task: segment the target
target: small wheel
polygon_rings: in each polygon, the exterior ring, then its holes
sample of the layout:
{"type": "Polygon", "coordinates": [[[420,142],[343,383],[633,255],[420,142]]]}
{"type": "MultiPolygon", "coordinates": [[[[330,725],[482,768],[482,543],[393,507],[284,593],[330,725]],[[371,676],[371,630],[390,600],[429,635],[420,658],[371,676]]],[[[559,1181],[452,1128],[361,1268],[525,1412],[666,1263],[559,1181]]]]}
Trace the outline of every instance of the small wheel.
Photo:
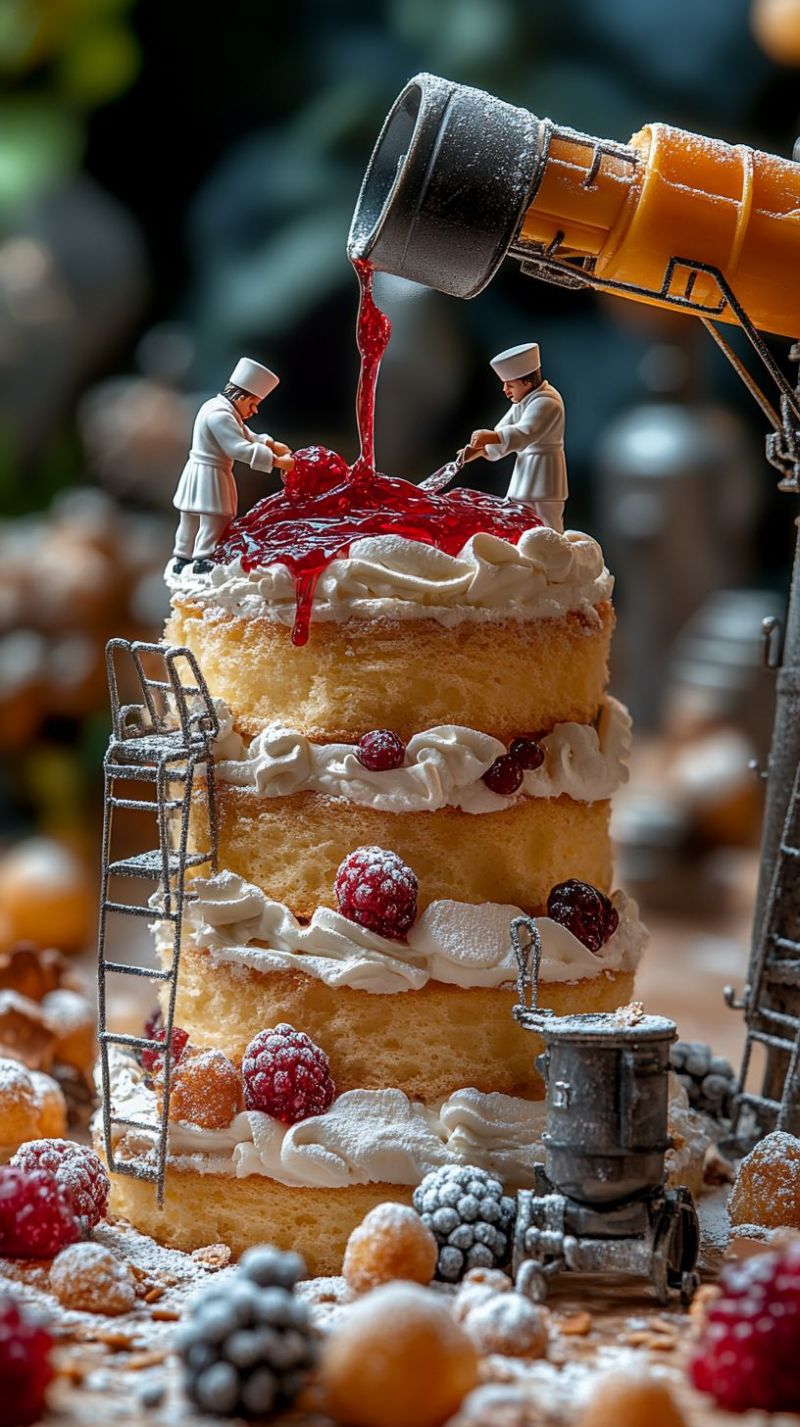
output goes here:
{"type": "Polygon", "coordinates": [[[545,1303],[547,1296],[548,1288],[547,1277],[538,1265],[531,1260],[527,1260],[521,1266],[517,1274],[515,1287],[517,1291],[536,1303],[545,1303]]]}
{"type": "Polygon", "coordinates": [[[688,1270],[681,1275],[680,1294],[680,1300],[683,1306],[690,1306],[696,1292],[700,1285],[700,1277],[696,1272],[688,1270]]]}

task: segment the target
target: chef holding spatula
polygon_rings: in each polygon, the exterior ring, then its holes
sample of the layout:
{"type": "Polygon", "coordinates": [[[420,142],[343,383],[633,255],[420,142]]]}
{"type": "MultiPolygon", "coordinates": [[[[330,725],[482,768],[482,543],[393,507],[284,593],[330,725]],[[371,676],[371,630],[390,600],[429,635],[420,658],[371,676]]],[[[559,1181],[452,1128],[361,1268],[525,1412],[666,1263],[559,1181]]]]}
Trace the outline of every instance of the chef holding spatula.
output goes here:
{"type": "Polygon", "coordinates": [[[502,383],[504,395],[513,403],[494,429],[474,430],[464,453],[464,461],[470,461],[480,457],[495,461],[513,452],[516,456],[514,471],[507,495],[532,507],[544,524],[563,533],[563,511],[568,492],[566,463],[564,449],[564,403],[558,391],[542,377],[539,347],[533,342],[505,350],[492,359],[490,365],[502,383]]]}

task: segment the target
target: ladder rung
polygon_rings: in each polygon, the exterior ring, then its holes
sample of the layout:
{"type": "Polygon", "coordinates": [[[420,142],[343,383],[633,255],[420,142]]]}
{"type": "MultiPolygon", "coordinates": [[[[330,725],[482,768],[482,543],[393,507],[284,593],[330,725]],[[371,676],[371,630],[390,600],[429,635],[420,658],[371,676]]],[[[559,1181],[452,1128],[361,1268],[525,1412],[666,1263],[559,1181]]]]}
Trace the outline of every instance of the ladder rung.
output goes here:
{"type": "Polygon", "coordinates": [[[108,799],[109,805],[119,809],[150,811],[156,813],[161,809],[175,809],[183,806],[184,799],[164,799],[160,804],[157,800],[120,798],[110,795],[108,799]]]}
{"type": "Polygon", "coordinates": [[[120,974],[126,974],[143,977],[153,980],[160,980],[167,981],[172,977],[173,973],[172,969],[166,971],[149,967],[106,961],[102,961],[101,966],[102,971],[120,974]]]}
{"type": "Polygon", "coordinates": [[[135,1129],[149,1133],[160,1135],[160,1126],[156,1124],[123,1117],[118,1117],[112,1114],[109,1118],[111,1124],[115,1126],[135,1129]]]}
{"type": "Polygon", "coordinates": [[[158,1169],[139,1161],[133,1163],[117,1159],[115,1155],[109,1165],[113,1173],[124,1175],[156,1183],[159,1177],[158,1169]]]}
{"type": "MultiPolygon", "coordinates": [[[[160,767],[154,763],[143,765],[119,765],[106,763],[105,767],[106,773],[110,780],[135,781],[156,784],[160,776],[160,767]]],[[[165,782],[185,782],[187,774],[183,768],[168,771],[165,782]]]]}
{"type": "Polygon", "coordinates": [[[109,875],[158,879],[162,877],[165,865],[169,876],[177,874],[184,868],[197,867],[209,861],[210,854],[206,852],[189,853],[182,859],[178,853],[169,853],[164,856],[160,850],[152,850],[110,863],[108,870],[109,875]]]}
{"type": "Polygon", "coordinates": [[[771,933],[771,939],[773,944],[781,950],[800,952],[800,942],[783,936],[777,933],[771,933]]]}
{"type": "Polygon", "coordinates": [[[753,1092],[740,1092],[737,1098],[740,1103],[745,1103],[755,1106],[765,1108],[778,1112],[782,1107],[780,1102],[768,1098],[757,1094],[753,1092]]]}
{"type": "Polygon", "coordinates": [[[800,1028],[800,1017],[763,1006],[757,1006],[754,1013],[772,1022],[778,1026],[782,1026],[796,1033],[800,1028]]]}
{"type": "Polygon", "coordinates": [[[794,1047],[794,1041],[775,1036],[767,1032],[751,1029],[748,1034],[750,1039],[756,1040],[775,1049],[786,1051],[791,1051],[794,1047]]]}
{"type": "Polygon", "coordinates": [[[792,847],[782,843],[780,846],[780,853],[783,855],[794,858],[800,858],[800,849],[792,847]]]}
{"type": "Polygon", "coordinates": [[[178,912],[167,912],[147,905],[133,904],[125,904],[107,900],[103,904],[103,911],[129,915],[135,915],[163,921],[178,921],[178,912]]]}
{"type": "Polygon", "coordinates": [[[142,1037],[138,1037],[130,1034],[101,1031],[98,1035],[98,1040],[102,1045],[115,1044],[123,1045],[141,1049],[151,1049],[164,1052],[165,1048],[165,1041],[142,1037]]]}

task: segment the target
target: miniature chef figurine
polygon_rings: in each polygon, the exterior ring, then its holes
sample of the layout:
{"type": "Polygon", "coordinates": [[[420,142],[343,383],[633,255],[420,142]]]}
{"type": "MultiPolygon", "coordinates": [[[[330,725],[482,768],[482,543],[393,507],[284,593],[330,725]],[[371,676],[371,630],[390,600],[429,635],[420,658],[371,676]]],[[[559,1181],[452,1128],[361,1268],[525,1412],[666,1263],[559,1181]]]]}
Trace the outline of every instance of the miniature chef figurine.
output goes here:
{"type": "Polygon", "coordinates": [[[223,392],[205,402],[198,412],[194,424],[191,449],[172,504],[181,512],[176,534],[172,572],[179,575],[192,560],[194,573],[206,573],[212,568],[209,558],[237,511],[238,494],[233,472],[234,459],[267,473],[275,466],[291,471],[294,461],[288,447],[266,435],[254,433],[245,424],[245,419],[252,417],[265,397],[277,386],[279,379],[271,370],[252,360],[243,357],[237,363],[223,392]]]}
{"type": "Polygon", "coordinates": [[[539,346],[534,343],[521,345],[505,350],[492,359],[490,365],[502,382],[504,394],[513,404],[494,429],[474,431],[465,452],[465,461],[481,456],[493,462],[512,452],[516,453],[514,473],[507,493],[509,497],[530,505],[544,524],[563,533],[563,510],[568,491],[564,443],[564,405],[560,394],[550,383],[542,379],[539,346]]]}

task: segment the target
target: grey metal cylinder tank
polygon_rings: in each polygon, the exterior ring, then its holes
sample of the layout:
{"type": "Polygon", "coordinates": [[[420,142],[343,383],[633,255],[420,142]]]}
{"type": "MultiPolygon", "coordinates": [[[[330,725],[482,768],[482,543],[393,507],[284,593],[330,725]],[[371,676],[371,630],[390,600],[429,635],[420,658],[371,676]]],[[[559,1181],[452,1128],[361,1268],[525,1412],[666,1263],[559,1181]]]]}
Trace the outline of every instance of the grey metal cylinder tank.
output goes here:
{"type": "Polygon", "coordinates": [[[546,1045],[539,1062],[547,1084],[546,1174],[555,1187],[568,1196],[585,1204],[604,1205],[644,1195],[664,1181],[664,1155],[671,1143],[667,1133],[669,1049],[677,1034],[675,1023],[663,1017],[645,1016],[626,1026],[614,1015],[598,1014],[543,1018],[539,1028],[546,1045]]]}

